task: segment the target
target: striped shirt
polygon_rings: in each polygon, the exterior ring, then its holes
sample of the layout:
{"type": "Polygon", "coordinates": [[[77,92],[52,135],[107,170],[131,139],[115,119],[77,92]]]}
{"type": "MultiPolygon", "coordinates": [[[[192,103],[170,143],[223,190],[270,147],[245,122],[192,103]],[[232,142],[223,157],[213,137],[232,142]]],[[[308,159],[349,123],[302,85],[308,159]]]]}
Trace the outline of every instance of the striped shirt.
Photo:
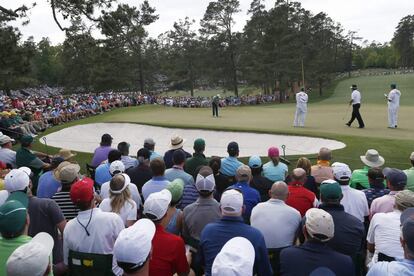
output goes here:
{"type": "Polygon", "coordinates": [[[52,198],[57,204],[61,210],[66,220],[70,220],[74,218],[78,215],[78,211],[79,211],[76,206],[72,203],[70,196],[70,192],[57,192],[52,198]]]}

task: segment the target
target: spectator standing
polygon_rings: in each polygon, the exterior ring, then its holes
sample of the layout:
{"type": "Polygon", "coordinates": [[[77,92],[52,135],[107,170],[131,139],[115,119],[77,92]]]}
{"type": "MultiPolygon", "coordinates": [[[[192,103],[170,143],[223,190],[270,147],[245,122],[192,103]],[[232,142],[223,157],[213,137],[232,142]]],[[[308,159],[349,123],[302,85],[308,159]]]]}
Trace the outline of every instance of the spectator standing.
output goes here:
{"type": "Polygon", "coordinates": [[[318,206],[318,201],[314,193],[303,187],[306,180],[306,171],[301,168],[297,168],[293,170],[291,177],[291,181],[288,186],[289,191],[289,195],[286,201],[286,204],[294,208],[299,211],[302,217],[303,217],[308,209],[318,206]]]}
{"type": "Polygon", "coordinates": [[[108,155],[111,150],[115,150],[111,147],[113,139],[111,135],[109,134],[103,134],[101,138],[100,146],[99,147],[95,149],[93,158],[91,164],[93,167],[97,167],[104,161],[108,158],[108,155]]]}
{"type": "Polygon", "coordinates": [[[267,248],[263,236],[260,231],[244,223],[242,218],[243,200],[243,195],[240,191],[233,189],[229,189],[222,194],[220,206],[223,217],[219,221],[208,224],[203,230],[201,234],[200,245],[200,251],[202,263],[204,263],[206,276],[210,276],[212,267],[214,260],[227,241],[235,237],[243,237],[247,239],[253,244],[255,245],[255,258],[253,272],[263,276],[272,275],[272,270],[269,262],[267,248]]]}
{"type": "Polygon", "coordinates": [[[305,237],[305,243],[299,246],[291,247],[282,250],[280,258],[281,275],[325,275],[350,276],[354,275],[354,269],[351,258],[335,251],[328,246],[327,242],[334,237],[334,222],[332,216],[324,210],[313,208],[307,211],[305,215],[305,224],[302,230],[305,237]],[[299,264],[296,260],[301,260],[299,264]]]}
{"type": "Polygon", "coordinates": [[[154,237],[152,242],[153,248],[152,256],[150,262],[149,275],[153,276],[171,276],[176,273],[179,275],[186,275],[189,271],[189,266],[186,257],[186,252],[184,242],[181,237],[169,233],[165,231],[164,227],[168,222],[167,212],[172,199],[172,195],[168,190],[164,189],[164,190],[150,194],[144,204],[144,209],[143,214],[154,222],[156,229],[154,237]]]}
{"type": "Polygon", "coordinates": [[[340,185],[342,192],[343,196],[341,200],[341,205],[343,205],[345,212],[349,213],[357,218],[363,223],[367,220],[369,215],[369,211],[368,202],[364,192],[360,191],[349,186],[349,182],[351,178],[351,171],[348,165],[340,162],[335,162],[332,166],[334,174],[334,178],[340,185]]]}
{"type": "Polygon", "coordinates": [[[264,237],[267,249],[269,250],[269,256],[273,270],[277,275],[279,272],[279,259],[281,250],[285,248],[293,245],[297,231],[301,221],[301,216],[299,212],[285,203],[289,195],[288,185],[280,180],[279,182],[274,183],[269,192],[270,199],[267,201],[259,204],[253,208],[251,218],[251,226],[256,228],[261,232],[264,237]],[[278,228],[278,232],[274,230],[278,228]]]}
{"type": "Polygon", "coordinates": [[[288,172],[288,168],[286,164],[280,162],[280,158],[279,149],[275,147],[270,147],[268,150],[268,156],[270,159],[270,161],[263,165],[263,176],[273,182],[280,181],[284,181],[286,177],[288,172]]]}
{"type": "Polygon", "coordinates": [[[405,173],[398,169],[390,168],[384,168],[383,171],[388,187],[390,191],[389,193],[381,197],[377,198],[372,202],[370,210],[370,219],[377,213],[385,213],[394,211],[395,199],[395,195],[400,191],[404,190],[407,182],[407,177],[405,173]]]}
{"type": "Polygon", "coordinates": [[[136,167],[138,164],[138,160],[129,156],[129,152],[130,144],[126,142],[121,142],[117,145],[117,149],[122,153],[121,160],[125,166],[125,170],[127,170],[132,167],[136,167]]]}
{"type": "Polygon", "coordinates": [[[245,222],[249,223],[252,209],[260,202],[260,196],[259,192],[255,189],[251,188],[249,184],[252,178],[251,169],[246,165],[242,165],[237,169],[236,176],[237,183],[229,187],[235,189],[239,189],[243,193],[244,207],[243,213],[242,215],[245,221],[245,222]]]}
{"type": "Polygon", "coordinates": [[[360,156],[361,161],[365,165],[362,169],[358,169],[353,171],[350,183],[351,188],[352,187],[360,190],[369,188],[369,183],[367,175],[370,168],[378,168],[384,165],[385,161],[383,157],[379,155],[378,151],[374,149],[370,149],[366,152],[365,156],[360,156]]]}
{"type": "Polygon", "coordinates": [[[137,153],[137,157],[139,162],[138,166],[128,169],[126,173],[128,174],[130,178],[132,183],[135,184],[138,189],[139,192],[142,193],[142,188],[145,183],[151,179],[153,175],[150,166],[150,152],[149,150],[145,148],[141,148],[137,153]]]}
{"type": "Polygon", "coordinates": [[[181,209],[185,208],[188,205],[196,201],[198,197],[198,193],[194,185],[194,180],[193,176],[189,174],[184,171],[184,167],[186,156],[184,151],[180,149],[174,151],[173,156],[173,167],[165,171],[165,178],[171,182],[172,181],[178,178],[184,181],[184,190],[183,197],[180,202],[179,207],[181,209]]]}
{"type": "Polygon", "coordinates": [[[205,148],[205,142],[203,139],[199,138],[194,141],[194,143],[193,147],[194,151],[193,156],[189,158],[185,161],[184,170],[189,174],[195,178],[195,173],[197,168],[201,166],[204,166],[208,164],[208,162],[204,154],[205,148]]]}
{"type": "Polygon", "coordinates": [[[333,179],[333,171],[330,165],[330,162],[332,158],[332,154],[331,150],[325,147],[322,147],[319,151],[317,159],[317,164],[312,166],[311,169],[311,174],[315,179],[315,181],[318,185],[324,181],[329,179],[333,179]]]}
{"type": "Polygon", "coordinates": [[[174,164],[173,159],[173,155],[176,150],[181,149],[184,153],[185,155],[185,159],[190,158],[191,156],[191,154],[185,151],[184,151],[183,146],[185,142],[185,141],[181,136],[177,135],[173,135],[171,139],[170,150],[169,150],[165,153],[163,158],[165,163],[166,169],[172,168],[174,164]]]}
{"type": "Polygon", "coordinates": [[[250,186],[255,189],[259,192],[261,198],[261,202],[266,202],[269,198],[269,192],[272,186],[273,182],[268,179],[267,178],[262,176],[262,162],[260,156],[252,156],[249,158],[248,165],[251,170],[252,174],[252,178],[250,182],[250,186]]]}
{"type": "MultiPolygon", "coordinates": [[[[124,224],[121,218],[116,213],[104,212],[95,207],[95,201],[93,184],[93,180],[88,178],[84,178],[72,185],[70,195],[73,202],[80,210],[76,218],[68,222],[63,234],[63,251],[65,264],[69,265],[70,251],[77,252],[106,255],[113,254],[113,247],[118,235],[124,228],[124,224]]],[[[112,262],[112,270],[115,275],[122,275],[122,270],[117,266],[115,258],[112,262]]]]}
{"type": "Polygon", "coordinates": [[[382,169],[378,168],[370,168],[368,171],[368,177],[370,188],[366,189],[363,190],[367,198],[369,208],[370,206],[371,208],[372,201],[377,198],[381,197],[387,194],[389,194],[390,190],[385,188],[384,183],[385,178],[382,172],[382,169]]]}
{"type": "Polygon", "coordinates": [[[170,181],[166,179],[164,175],[165,173],[165,164],[163,160],[159,158],[156,158],[150,162],[150,167],[152,171],[153,175],[152,179],[146,182],[142,188],[142,195],[145,201],[150,194],[155,192],[159,192],[167,187],[170,183],[170,181]]]}
{"type": "Polygon", "coordinates": [[[16,153],[12,148],[13,144],[15,140],[4,134],[0,132],[0,161],[10,165],[12,169],[13,168],[16,168],[16,153]]]}
{"type": "Polygon", "coordinates": [[[410,156],[411,168],[404,170],[404,172],[407,176],[407,182],[406,189],[408,189],[412,191],[414,191],[414,152],[412,152],[410,156]]]}

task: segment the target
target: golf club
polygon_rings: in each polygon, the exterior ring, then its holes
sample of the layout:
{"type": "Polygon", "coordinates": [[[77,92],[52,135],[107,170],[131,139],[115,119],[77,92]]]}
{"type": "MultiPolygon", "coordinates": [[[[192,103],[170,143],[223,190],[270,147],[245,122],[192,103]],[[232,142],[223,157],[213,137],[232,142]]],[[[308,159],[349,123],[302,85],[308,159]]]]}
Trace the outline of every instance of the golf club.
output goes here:
{"type": "Polygon", "coordinates": [[[343,117],[342,120],[343,122],[345,120],[345,116],[346,118],[349,112],[350,106],[349,104],[346,111],[346,112],[343,117]]]}

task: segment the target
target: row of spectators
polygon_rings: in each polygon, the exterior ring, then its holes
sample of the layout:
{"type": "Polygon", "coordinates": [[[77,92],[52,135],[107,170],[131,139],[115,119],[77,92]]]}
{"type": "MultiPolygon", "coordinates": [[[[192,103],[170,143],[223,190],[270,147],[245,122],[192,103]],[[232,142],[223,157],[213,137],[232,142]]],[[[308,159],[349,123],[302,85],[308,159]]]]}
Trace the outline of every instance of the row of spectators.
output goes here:
{"type": "MultiPolygon", "coordinates": [[[[104,134],[93,158],[90,178],[80,174],[80,166],[72,161],[74,154],[64,149],[48,164],[44,154],[29,150],[34,138],[23,136],[22,147],[16,152],[14,164],[19,169],[3,170],[5,190],[0,192],[0,275],[40,275],[55,274],[86,275],[86,273],[128,275],[364,275],[414,275],[414,152],[410,157],[412,167],[405,171],[392,168],[382,168],[385,161],[376,150],[370,149],[360,158],[365,167],[352,172],[348,165],[338,162],[331,163],[332,153],[328,148],[322,148],[314,165],[305,157],[300,158],[291,172],[281,160],[278,147],[269,147],[267,163],[258,156],[251,156],[246,165],[238,160],[239,148],[237,142],[229,143],[227,149],[228,157],[204,157],[205,141],[201,138],[194,141],[194,154],[183,151],[184,138],[174,135],[171,139],[171,149],[163,154],[156,153],[154,139],[145,139],[143,146],[133,158],[129,154],[129,143],[123,142],[112,148],[112,135],[104,134]]],[[[3,161],[4,155],[11,156],[12,149],[6,146],[6,150],[0,152],[0,160],[12,166],[14,161],[3,161]]],[[[0,140],[10,145],[12,139],[4,134],[0,140]]]]}

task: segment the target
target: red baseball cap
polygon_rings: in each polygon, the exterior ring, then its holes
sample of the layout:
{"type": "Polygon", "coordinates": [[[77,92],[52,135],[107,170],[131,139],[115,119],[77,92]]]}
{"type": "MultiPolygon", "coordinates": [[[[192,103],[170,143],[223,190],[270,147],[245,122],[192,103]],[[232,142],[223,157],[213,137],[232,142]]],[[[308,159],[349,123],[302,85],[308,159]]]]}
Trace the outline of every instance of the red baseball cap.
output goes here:
{"type": "Polygon", "coordinates": [[[90,202],[94,197],[94,182],[91,178],[85,177],[84,178],[75,182],[71,187],[70,192],[70,196],[73,203],[75,204],[83,202],[90,202]]]}
{"type": "Polygon", "coordinates": [[[280,156],[279,151],[280,150],[276,147],[270,147],[268,150],[268,156],[271,157],[278,157],[280,156]]]}

